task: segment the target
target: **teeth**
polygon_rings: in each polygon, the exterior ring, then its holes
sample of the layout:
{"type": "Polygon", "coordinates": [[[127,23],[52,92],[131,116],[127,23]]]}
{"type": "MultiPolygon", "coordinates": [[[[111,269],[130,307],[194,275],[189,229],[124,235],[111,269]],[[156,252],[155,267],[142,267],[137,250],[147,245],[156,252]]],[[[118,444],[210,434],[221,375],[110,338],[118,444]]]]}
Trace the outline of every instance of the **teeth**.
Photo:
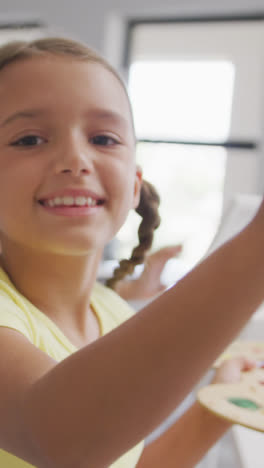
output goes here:
{"type": "Polygon", "coordinates": [[[95,200],[90,197],[77,196],[79,197],[64,196],[66,197],[57,197],[53,199],[51,199],[46,202],[48,206],[52,207],[57,206],[76,206],[74,205],[81,206],[94,206],[97,204],[96,200],[95,200]]]}

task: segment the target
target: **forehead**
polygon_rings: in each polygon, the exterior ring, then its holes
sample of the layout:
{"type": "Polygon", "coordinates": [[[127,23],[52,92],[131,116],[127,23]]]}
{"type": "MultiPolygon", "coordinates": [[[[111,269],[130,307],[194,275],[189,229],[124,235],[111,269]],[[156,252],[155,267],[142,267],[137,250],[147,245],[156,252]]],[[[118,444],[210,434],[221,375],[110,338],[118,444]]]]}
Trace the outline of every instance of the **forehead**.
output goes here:
{"type": "Polygon", "coordinates": [[[99,108],[121,115],[131,126],[130,109],[126,93],[118,79],[108,70],[100,64],[83,61],[72,58],[47,55],[18,61],[6,66],[0,73],[0,118],[4,118],[7,112],[12,113],[20,109],[39,107],[61,110],[67,112],[75,109],[86,110],[90,107],[99,108]]]}

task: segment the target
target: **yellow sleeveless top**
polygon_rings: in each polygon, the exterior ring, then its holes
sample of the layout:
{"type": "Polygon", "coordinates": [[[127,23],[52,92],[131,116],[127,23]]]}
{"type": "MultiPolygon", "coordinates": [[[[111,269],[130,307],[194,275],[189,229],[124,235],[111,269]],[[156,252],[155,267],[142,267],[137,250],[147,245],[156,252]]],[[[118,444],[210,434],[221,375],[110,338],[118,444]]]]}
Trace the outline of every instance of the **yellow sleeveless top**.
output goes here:
{"type": "MultiPolygon", "coordinates": [[[[0,270],[0,326],[14,329],[22,334],[34,345],[58,362],[61,361],[76,351],[77,349],[55,324],[55,323],[25,298],[14,286],[7,275],[1,267],[0,270]]],[[[96,314],[100,324],[101,334],[106,334],[133,315],[133,311],[126,302],[121,299],[116,293],[100,284],[96,282],[91,297],[91,305],[96,314]]],[[[143,449],[143,442],[142,442],[118,459],[110,468],[135,468],[137,464],[143,449]]],[[[33,466],[23,460],[16,457],[5,451],[0,449],[0,468],[33,468],[33,466]]]]}

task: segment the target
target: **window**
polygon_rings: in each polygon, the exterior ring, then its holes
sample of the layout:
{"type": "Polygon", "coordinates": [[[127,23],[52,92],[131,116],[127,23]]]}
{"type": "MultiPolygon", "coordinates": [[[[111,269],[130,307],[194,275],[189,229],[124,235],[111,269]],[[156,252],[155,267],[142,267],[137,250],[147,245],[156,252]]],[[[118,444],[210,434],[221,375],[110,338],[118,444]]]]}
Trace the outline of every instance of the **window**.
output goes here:
{"type": "Polygon", "coordinates": [[[7,42],[15,40],[34,40],[42,37],[46,35],[47,31],[46,27],[42,23],[38,21],[26,22],[18,22],[12,23],[11,21],[7,23],[3,23],[2,24],[0,20],[0,46],[7,42]]]}
{"type": "MultiPolygon", "coordinates": [[[[178,243],[184,243],[184,249],[180,260],[168,262],[167,274],[176,275],[176,279],[184,274],[204,255],[216,232],[221,215],[223,195],[223,185],[225,170],[226,153],[224,149],[170,144],[162,143],[139,143],[137,153],[137,159],[144,172],[144,177],[156,187],[161,197],[160,211],[162,222],[156,233],[153,245],[154,249],[167,245],[178,243]]],[[[126,223],[118,234],[120,242],[120,256],[127,257],[130,253],[135,241],[140,218],[136,213],[131,212],[126,223]]]]}
{"type": "Polygon", "coordinates": [[[130,68],[129,79],[129,90],[133,107],[137,136],[140,140],[146,138],[153,139],[195,141],[213,142],[218,141],[224,142],[228,137],[230,128],[233,92],[235,70],[233,64],[227,61],[212,61],[173,60],[169,61],[141,61],[133,62],[130,68]]]}
{"type": "MultiPolygon", "coordinates": [[[[155,236],[154,249],[181,241],[185,246],[180,260],[171,261],[167,268],[170,277],[174,282],[192,268],[206,253],[216,233],[220,222],[224,199],[224,192],[235,190],[244,183],[244,190],[248,190],[247,181],[234,181],[234,187],[227,186],[226,168],[236,162],[243,180],[243,171],[256,182],[253,173],[256,169],[257,145],[261,137],[262,120],[261,93],[262,86],[260,68],[264,35],[264,22],[260,19],[256,21],[188,21],[163,23],[137,22],[131,23],[129,44],[128,83],[134,114],[136,131],[138,139],[137,160],[142,167],[145,178],[156,186],[161,196],[161,209],[162,223],[155,236]]],[[[120,243],[119,256],[128,256],[135,242],[136,234],[135,222],[138,216],[132,213],[118,235],[120,243]]]]}

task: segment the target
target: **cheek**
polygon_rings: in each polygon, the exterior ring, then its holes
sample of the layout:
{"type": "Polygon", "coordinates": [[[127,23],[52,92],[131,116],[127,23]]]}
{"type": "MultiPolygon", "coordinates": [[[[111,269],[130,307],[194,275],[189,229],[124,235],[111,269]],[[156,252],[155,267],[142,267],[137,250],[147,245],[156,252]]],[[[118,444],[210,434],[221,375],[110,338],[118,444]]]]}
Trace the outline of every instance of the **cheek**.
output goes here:
{"type": "Polygon", "coordinates": [[[36,171],[22,171],[18,168],[6,169],[5,171],[1,171],[0,180],[0,228],[3,223],[13,221],[13,222],[21,220],[21,222],[26,222],[26,212],[31,211],[34,204],[34,184],[36,173],[36,171]]]}
{"type": "Polygon", "coordinates": [[[121,206],[126,206],[131,209],[133,203],[134,189],[134,179],[133,174],[135,173],[133,165],[125,165],[123,164],[120,168],[108,177],[109,185],[111,184],[111,191],[115,200],[119,202],[121,206]]]}
{"type": "Polygon", "coordinates": [[[135,168],[131,165],[123,164],[114,169],[109,167],[109,169],[106,173],[105,181],[105,185],[109,198],[109,206],[113,216],[118,229],[119,229],[126,219],[128,213],[133,206],[134,198],[134,179],[133,175],[135,172],[135,168]]]}

